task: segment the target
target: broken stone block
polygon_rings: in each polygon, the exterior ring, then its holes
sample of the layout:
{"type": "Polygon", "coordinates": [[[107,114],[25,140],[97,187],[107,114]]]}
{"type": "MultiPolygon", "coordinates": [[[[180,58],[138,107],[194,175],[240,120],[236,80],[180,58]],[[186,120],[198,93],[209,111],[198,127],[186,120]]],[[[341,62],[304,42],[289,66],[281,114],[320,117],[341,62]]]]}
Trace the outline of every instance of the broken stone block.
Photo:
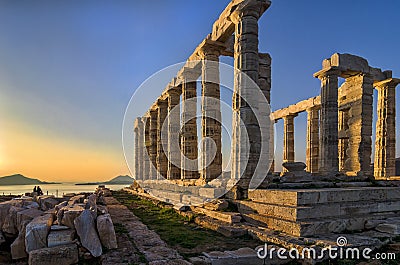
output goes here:
{"type": "Polygon", "coordinates": [[[56,211],[57,211],[64,207],[68,205],[68,201],[64,201],[58,204],[54,207],[56,211]]]}
{"type": "Polygon", "coordinates": [[[54,230],[50,231],[50,232],[47,239],[48,245],[48,247],[52,247],[62,245],[66,245],[72,243],[74,243],[73,242],[75,235],[75,231],[72,229],[69,229],[65,230],[54,230]]]}
{"type": "Polygon", "coordinates": [[[20,227],[20,225],[27,221],[29,222],[34,219],[34,218],[43,214],[43,212],[34,208],[30,208],[30,209],[23,210],[17,213],[17,227],[19,231],[21,231],[19,227],[20,227]]]}
{"type": "Polygon", "coordinates": [[[91,254],[95,257],[101,256],[102,252],[102,246],[95,227],[95,221],[92,214],[90,210],[84,210],[74,221],[75,228],[79,237],[83,247],[90,251],[91,254]]]}
{"type": "Polygon", "coordinates": [[[25,209],[20,207],[11,206],[7,216],[6,217],[4,221],[2,229],[3,231],[4,232],[10,235],[18,235],[17,217],[17,213],[25,209]]]}
{"type": "Polygon", "coordinates": [[[79,194],[81,195],[77,195],[70,198],[68,202],[68,205],[73,205],[79,203],[83,203],[84,199],[85,199],[85,195],[83,194],[79,194]]]}
{"type": "Polygon", "coordinates": [[[26,251],[25,241],[26,227],[28,225],[29,221],[23,221],[25,222],[21,223],[21,228],[18,236],[11,245],[10,247],[11,249],[11,253],[12,259],[19,259],[28,257],[28,255],[26,251]]]}
{"type": "MultiPolygon", "coordinates": [[[[60,209],[59,213],[61,211],[63,211],[63,214],[61,224],[64,225],[65,225],[71,228],[74,228],[74,220],[85,210],[84,207],[83,207],[79,205],[75,205],[71,206],[68,206],[61,209],[60,209]]],[[[59,217],[57,214],[57,218],[59,217]]]]}
{"type": "Polygon", "coordinates": [[[110,214],[106,214],[99,216],[97,219],[97,229],[102,245],[108,249],[115,249],[119,246],[117,246],[117,241],[113,224],[110,214]]]}
{"type": "Polygon", "coordinates": [[[4,203],[0,203],[0,231],[3,226],[5,219],[7,216],[9,212],[9,210],[11,206],[8,202],[2,202],[4,203]]]}
{"type": "Polygon", "coordinates": [[[37,200],[40,206],[41,210],[46,211],[52,209],[57,205],[60,203],[53,197],[55,196],[41,195],[43,196],[39,196],[37,200]]]}
{"type": "Polygon", "coordinates": [[[0,245],[6,242],[5,238],[2,232],[1,231],[0,229],[0,245]]]}
{"type": "Polygon", "coordinates": [[[400,234],[400,229],[399,224],[395,224],[385,223],[384,224],[380,224],[376,226],[376,230],[380,232],[387,233],[391,234],[398,235],[400,234]]]}
{"type": "Polygon", "coordinates": [[[69,265],[78,263],[78,249],[76,244],[71,244],[67,245],[58,246],[50,248],[45,248],[34,250],[29,253],[29,265],[47,265],[51,264],[64,265],[69,265]]]}
{"type": "Polygon", "coordinates": [[[25,240],[26,250],[28,253],[33,250],[47,247],[47,236],[50,230],[50,228],[53,222],[53,214],[44,214],[46,215],[35,217],[26,227],[26,231],[25,240]]]}
{"type": "Polygon", "coordinates": [[[182,212],[186,212],[186,211],[190,210],[190,206],[186,205],[187,204],[178,203],[174,205],[173,208],[178,211],[182,212]]]}
{"type": "Polygon", "coordinates": [[[226,200],[222,200],[218,199],[219,200],[214,200],[210,202],[205,203],[203,207],[209,210],[220,211],[222,211],[228,208],[229,204],[226,200]]]}

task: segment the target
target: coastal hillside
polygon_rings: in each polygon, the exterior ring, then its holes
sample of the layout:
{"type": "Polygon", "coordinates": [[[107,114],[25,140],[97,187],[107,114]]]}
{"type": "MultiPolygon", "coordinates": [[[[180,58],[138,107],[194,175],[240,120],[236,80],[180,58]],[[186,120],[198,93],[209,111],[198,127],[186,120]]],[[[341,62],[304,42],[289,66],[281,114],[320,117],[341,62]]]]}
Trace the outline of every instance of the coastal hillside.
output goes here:
{"type": "Polygon", "coordinates": [[[134,179],[127,175],[123,176],[118,176],[104,183],[107,184],[132,184],[134,180],[134,179]]]}
{"type": "Polygon", "coordinates": [[[94,185],[107,184],[128,185],[133,183],[134,179],[128,175],[120,175],[108,181],[102,182],[95,182],[79,183],[74,184],[76,185],[94,185]]]}
{"type": "Polygon", "coordinates": [[[44,182],[37,179],[29,178],[21,174],[15,174],[13,175],[0,177],[0,186],[3,185],[30,185],[45,184],[49,184],[48,182],[44,182]]]}

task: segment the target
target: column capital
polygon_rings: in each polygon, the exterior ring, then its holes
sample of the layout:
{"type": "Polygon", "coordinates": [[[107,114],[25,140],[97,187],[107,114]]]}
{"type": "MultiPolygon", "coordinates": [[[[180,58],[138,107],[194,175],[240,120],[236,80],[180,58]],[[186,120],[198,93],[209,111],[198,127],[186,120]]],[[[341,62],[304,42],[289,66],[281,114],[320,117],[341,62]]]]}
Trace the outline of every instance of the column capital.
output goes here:
{"type": "Polygon", "coordinates": [[[312,105],[314,106],[310,106],[306,108],[306,111],[307,113],[315,111],[319,111],[321,109],[321,105],[312,105]]]}
{"type": "Polygon", "coordinates": [[[214,57],[216,56],[220,56],[223,51],[227,49],[226,45],[225,44],[221,42],[215,41],[209,39],[205,39],[198,47],[196,52],[201,59],[207,59],[212,56],[214,57]]]}
{"type": "Polygon", "coordinates": [[[290,113],[286,115],[281,118],[283,119],[286,120],[284,119],[294,118],[298,116],[298,113],[290,113]]]}
{"type": "Polygon", "coordinates": [[[243,17],[247,16],[251,16],[256,18],[257,19],[261,16],[266,9],[271,5],[271,1],[267,0],[250,0],[252,1],[247,1],[240,4],[238,6],[231,14],[229,17],[230,21],[231,21],[235,24],[239,23],[243,17]]]}
{"type": "Polygon", "coordinates": [[[160,98],[158,99],[157,100],[155,105],[159,108],[162,107],[166,107],[168,103],[169,102],[165,99],[160,98]]]}
{"type": "Polygon", "coordinates": [[[388,78],[390,79],[381,80],[383,81],[378,81],[373,83],[373,86],[377,89],[388,87],[392,87],[394,88],[400,83],[400,79],[396,78],[388,78]]]}
{"type": "Polygon", "coordinates": [[[339,76],[341,72],[338,67],[334,66],[328,68],[326,68],[319,71],[313,74],[315,75],[312,75],[316,78],[321,79],[325,78],[329,76],[339,76]]]}

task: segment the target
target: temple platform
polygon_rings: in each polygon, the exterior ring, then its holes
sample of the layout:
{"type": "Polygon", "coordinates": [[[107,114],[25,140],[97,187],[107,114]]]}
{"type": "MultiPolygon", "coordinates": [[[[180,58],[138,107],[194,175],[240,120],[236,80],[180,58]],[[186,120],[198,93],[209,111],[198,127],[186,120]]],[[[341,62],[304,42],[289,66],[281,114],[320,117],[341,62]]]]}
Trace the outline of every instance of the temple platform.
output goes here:
{"type": "Polygon", "coordinates": [[[249,199],[235,201],[239,211],[242,215],[244,219],[248,222],[286,233],[295,236],[309,236],[318,234],[341,233],[348,231],[361,231],[365,229],[365,224],[369,221],[399,216],[400,214],[400,187],[353,187],[351,188],[294,189],[262,189],[249,191],[249,199]]]}

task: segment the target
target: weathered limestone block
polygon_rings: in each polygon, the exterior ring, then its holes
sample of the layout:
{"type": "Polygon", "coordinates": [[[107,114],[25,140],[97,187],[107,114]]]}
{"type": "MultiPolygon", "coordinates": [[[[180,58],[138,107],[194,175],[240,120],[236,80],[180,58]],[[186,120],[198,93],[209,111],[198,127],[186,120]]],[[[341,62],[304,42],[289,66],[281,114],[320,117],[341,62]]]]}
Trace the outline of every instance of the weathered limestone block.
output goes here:
{"type": "Polygon", "coordinates": [[[203,207],[209,210],[220,211],[222,211],[228,208],[229,204],[226,200],[216,199],[218,200],[214,200],[211,202],[205,203],[203,207]]]}
{"type": "Polygon", "coordinates": [[[64,201],[60,203],[55,206],[55,210],[57,211],[64,207],[68,205],[68,201],[64,201]]]}
{"type": "Polygon", "coordinates": [[[76,244],[71,244],[67,245],[58,246],[50,248],[45,248],[34,250],[29,253],[29,265],[47,265],[51,264],[64,265],[69,265],[78,263],[79,258],[78,255],[78,249],[76,244]]]}
{"type": "MultiPolygon", "coordinates": [[[[71,228],[74,228],[74,220],[85,210],[84,207],[83,207],[79,205],[75,205],[63,208],[58,212],[63,211],[63,214],[61,224],[64,225],[65,225],[71,228]]],[[[57,214],[57,218],[59,217],[57,214]]]]}
{"type": "Polygon", "coordinates": [[[3,231],[4,232],[11,235],[17,235],[18,233],[17,217],[17,213],[25,209],[23,208],[12,206],[11,206],[7,216],[6,217],[4,221],[2,229],[3,231]]]}
{"type": "Polygon", "coordinates": [[[28,253],[33,250],[47,247],[47,236],[50,230],[54,218],[52,214],[44,214],[46,215],[35,217],[26,227],[26,231],[25,240],[26,250],[28,253]]]}
{"type": "Polygon", "coordinates": [[[25,221],[21,224],[21,228],[18,236],[10,246],[11,250],[12,259],[17,259],[29,257],[26,251],[25,241],[26,229],[27,224],[28,226],[29,221],[25,221]]]}
{"type": "Polygon", "coordinates": [[[118,247],[114,228],[112,220],[110,214],[106,214],[98,216],[97,221],[97,229],[102,245],[108,249],[114,249],[118,247]]]}
{"type": "Polygon", "coordinates": [[[85,198],[85,195],[83,194],[79,194],[81,195],[77,195],[70,198],[68,202],[68,205],[71,205],[79,203],[83,203],[85,198]]]}
{"type": "Polygon", "coordinates": [[[1,203],[0,204],[0,231],[3,226],[5,220],[8,214],[9,210],[11,206],[9,203],[5,202],[1,203]]]}
{"type": "Polygon", "coordinates": [[[400,223],[385,223],[377,225],[375,229],[380,232],[392,234],[396,235],[400,235],[400,223]]]}
{"type": "Polygon", "coordinates": [[[51,195],[52,196],[46,195],[42,195],[44,196],[38,196],[37,200],[40,206],[41,210],[46,211],[54,208],[59,202],[51,195]]]}
{"type": "Polygon", "coordinates": [[[24,222],[29,221],[30,221],[36,217],[44,214],[43,212],[34,208],[29,209],[23,210],[17,213],[17,227],[19,231],[21,231],[20,227],[24,222]]]}
{"type": "Polygon", "coordinates": [[[2,232],[1,231],[0,229],[0,245],[6,242],[5,238],[2,232]]]}
{"type": "Polygon", "coordinates": [[[72,229],[64,229],[60,230],[51,230],[49,234],[47,239],[48,243],[48,247],[52,247],[62,245],[66,245],[72,243],[74,239],[75,233],[76,232],[72,229]]]}
{"type": "Polygon", "coordinates": [[[102,252],[102,248],[101,243],[96,230],[95,221],[92,214],[90,210],[84,210],[74,221],[74,225],[83,247],[90,251],[91,254],[95,257],[101,256],[102,252]]]}

